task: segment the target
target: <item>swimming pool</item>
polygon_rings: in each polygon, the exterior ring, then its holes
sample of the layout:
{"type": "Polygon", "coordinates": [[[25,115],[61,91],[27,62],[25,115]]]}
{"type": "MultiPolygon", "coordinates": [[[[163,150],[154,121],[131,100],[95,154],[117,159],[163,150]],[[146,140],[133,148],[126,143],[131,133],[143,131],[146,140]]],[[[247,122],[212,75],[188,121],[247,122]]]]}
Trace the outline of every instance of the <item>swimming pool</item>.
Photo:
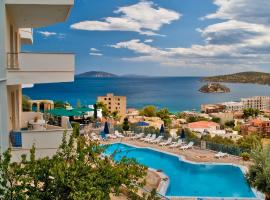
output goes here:
{"type": "Polygon", "coordinates": [[[225,197],[256,198],[252,190],[247,183],[243,173],[239,167],[228,165],[195,164],[187,162],[176,156],[146,148],[137,148],[120,143],[116,143],[109,146],[106,150],[105,154],[110,154],[117,150],[117,153],[114,159],[118,160],[125,156],[129,158],[135,158],[140,163],[148,167],[161,170],[169,177],[170,183],[165,195],[168,196],[202,197],[225,197]]]}

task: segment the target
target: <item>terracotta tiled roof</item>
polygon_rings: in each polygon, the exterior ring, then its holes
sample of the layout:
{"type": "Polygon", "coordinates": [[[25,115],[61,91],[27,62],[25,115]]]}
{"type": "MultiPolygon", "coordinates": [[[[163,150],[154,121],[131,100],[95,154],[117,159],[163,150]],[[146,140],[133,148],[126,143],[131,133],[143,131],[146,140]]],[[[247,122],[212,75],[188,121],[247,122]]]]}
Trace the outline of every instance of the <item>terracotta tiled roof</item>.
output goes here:
{"type": "Polygon", "coordinates": [[[205,129],[219,126],[219,124],[211,121],[200,121],[196,122],[193,122],[188,124],[188,127],[191,128],[205,128],[205,129]]]}

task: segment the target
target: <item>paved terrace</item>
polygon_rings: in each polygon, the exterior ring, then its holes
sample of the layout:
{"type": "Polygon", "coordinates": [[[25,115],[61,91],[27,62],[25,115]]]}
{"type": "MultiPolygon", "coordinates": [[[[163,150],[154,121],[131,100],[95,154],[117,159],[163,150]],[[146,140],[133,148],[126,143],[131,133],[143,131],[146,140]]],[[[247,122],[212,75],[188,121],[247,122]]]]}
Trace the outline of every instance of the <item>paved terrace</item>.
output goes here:
{"type": "Polygon", "coordinates": [[[230,155],[224,158],[220,158],[220,159],[215,158],[215,155],[217,152],[209,150],[203,150],[197,147],[194,147],[191,149],[184,151],[179,148],[170,148],[167,146],[162,147],[156,144],[152,144],[144,142],[137,140],[132,140],[129,138],[118,139],[120,138],[116,139],[110,139],[109,141],[101,142],[104,144],[109,144],[119,142],[121,142],[133,145],[140,147],[149,147],[162,151],[171,153],[182,156],[185,159],[192,162],[196,162],[217,163],[223,163],[234,164],[243,166],[248,167],[251,163],[252,162],[243,161],[241,157],[234,156],[230,155]]]}

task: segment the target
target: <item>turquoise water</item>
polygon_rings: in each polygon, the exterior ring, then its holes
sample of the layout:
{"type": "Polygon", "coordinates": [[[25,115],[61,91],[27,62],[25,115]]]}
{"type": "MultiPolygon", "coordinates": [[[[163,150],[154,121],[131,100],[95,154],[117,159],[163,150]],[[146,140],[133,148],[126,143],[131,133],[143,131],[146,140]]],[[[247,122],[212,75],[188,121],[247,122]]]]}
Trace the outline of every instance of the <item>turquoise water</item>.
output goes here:
{"type": "Polygon", "coordinates": [[[243,97],[259,95],[270,95],[270,86],[265,86],[253,84],[225,84],[231,88],[231,93],[217,94],[204,94],[197,91],[203,84],[198,77],[166,77],[144,78],[121,78],[77,78],[74,83],[41,84],[36,84],[34,88],[28,89],[24,89],[23,93],[29,96],[33,99],[45,99],[69,101],[74,106],[79,98],[82,104],[92,104],[96,102],[97,96],[103,95],[109,92],[115,93],[117,95],[122,95],[127,96],[127,101],[128,107],[132,107],[139,108],[146,105],[155,105],[160,108],[163,107],[168,107],[172,113],[173,112],[195,109],[199,109],[201,104],[208,103],[214,103],[228,101],[236,101],[243,97]]]}
{"type": "Polygon", "coordinates": [[[232,197],[251,198],[255,197],[251,189],[248,185],[242,172],[239,167],[228,165],[215,165],[197,164],[193,164],[179,160],[178,157],[153,150],[144,148],[136,148],[120,143],[109,145],[106,151],[106,154],[110,154],[117,150],[115,160],[119,160],[121,157],[125,156],[129,158],[135,158],[140,163],[154,169],[160,169],[169,177],[170,183],[165,196],[185,196],[208,197],[232,197]]]}

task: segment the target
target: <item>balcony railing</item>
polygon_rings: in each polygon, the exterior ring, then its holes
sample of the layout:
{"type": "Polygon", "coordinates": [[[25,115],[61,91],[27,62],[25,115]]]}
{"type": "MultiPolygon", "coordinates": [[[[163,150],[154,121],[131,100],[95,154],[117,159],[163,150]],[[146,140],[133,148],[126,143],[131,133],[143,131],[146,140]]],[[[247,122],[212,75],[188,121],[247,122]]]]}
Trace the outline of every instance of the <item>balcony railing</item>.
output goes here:
{"type": "Polygon", "coordinates": [[[75,58],[74,54],[66,53],[47,53],[25,52],[18,53],[7,53],[7,69],[8,71],[7,76],[9,85],[20,84],[48,83],[59,82],[66,82],[73,81],[74,79],[75,58]]]}
{"type": "Polygon", "coordinates": [[[18,70],[19,68],[19,53],[7,53],[7,69],[10,70],[18,70]]]}

